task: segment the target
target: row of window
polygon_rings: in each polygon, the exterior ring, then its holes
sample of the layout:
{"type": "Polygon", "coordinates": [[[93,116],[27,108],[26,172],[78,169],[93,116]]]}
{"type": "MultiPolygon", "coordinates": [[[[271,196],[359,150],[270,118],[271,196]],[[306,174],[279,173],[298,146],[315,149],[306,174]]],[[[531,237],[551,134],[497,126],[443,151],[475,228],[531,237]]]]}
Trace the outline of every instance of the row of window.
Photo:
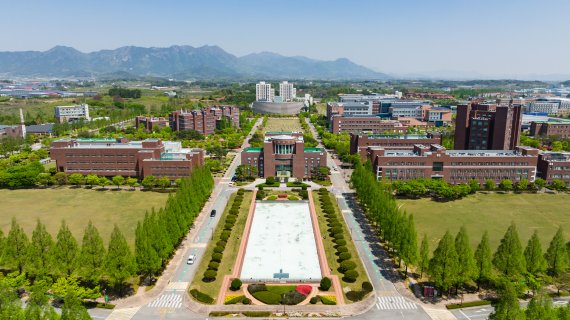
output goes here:
{"type": "Polygon", "coordinates": [[[133,154],[82,154],[66,153],[65,155],[66,157],[79,158],[99,158],[103,157],[108,158],[106,157],[123,158],[133,158],[136,156],[133,154]]]}
{"type": "Polygon", "coordinates": [[[133,165],[136,163],[133,161],[69,161],[65,162],[69,165],[72,164],[91,164],[95,165],[100,164],[128,164],[133,165]]]}

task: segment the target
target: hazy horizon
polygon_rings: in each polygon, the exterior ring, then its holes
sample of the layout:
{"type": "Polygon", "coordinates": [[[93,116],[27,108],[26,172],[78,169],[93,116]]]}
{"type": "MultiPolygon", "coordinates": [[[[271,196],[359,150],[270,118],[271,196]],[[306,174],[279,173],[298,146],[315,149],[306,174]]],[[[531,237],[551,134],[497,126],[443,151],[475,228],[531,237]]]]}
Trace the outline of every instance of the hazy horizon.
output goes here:
{"type": "Polygon", "coordinates": [[[475,2],[444,0],[425,1],[411,0],[401,3],[365,0],[351,2],[326,0],[315,0],[308,2],[293,0],[284,4],[258,0],[236,2],[228,0],[200,1],[168,1],[157,2],[128,0],[115,3],[108,0],[91,3],[55,1],[43,2],[35,1],[10,3],[10,15],[18,19],[1,19],[0,26],[5,32],[4,41],[0,43],[0,51],[44,51],[58,45],[69,46],[83,52],[89,52],[132,45],[144,47],[169,47],[173,45],[215,45],[236,56],[262,52],[272,52],[286,56],[302,56],[322,60],[345,58],[376,71],[403,77],[412,76],[446,75],[445,77],[527,78],[534,75],[539,76],[560,75],[560,80],[570,75],[570,63],[566,53],[570,47],[570,42],[563,40],[564,30],[570,30],[570,20],[565,17],[570,8],[570,1],[550,0],[543,1],[521,0],[517,2],[482,0],[475,2]]]}

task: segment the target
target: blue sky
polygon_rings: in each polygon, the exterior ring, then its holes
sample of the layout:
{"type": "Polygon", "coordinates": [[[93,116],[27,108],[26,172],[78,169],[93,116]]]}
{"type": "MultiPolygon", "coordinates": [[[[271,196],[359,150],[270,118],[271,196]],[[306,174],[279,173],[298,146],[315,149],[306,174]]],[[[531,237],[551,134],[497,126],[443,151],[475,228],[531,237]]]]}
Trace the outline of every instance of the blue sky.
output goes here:
{"type": "Polygon", "coordinates": [[[378,71],[396,74],[443,72],[465,72],[494,76],[509,76],[529,74],[570,74],[570,0],[354,0],[350,1],[322,0],[259,1],[237,0],[165,0],[159,1],[133,0],[64,1],[60,0],[40,1],[1,1],[5,10],[0,25],[3,35],[0,44],[0,51],[31,50],[46,50],[56,45],[68,45],[84,52],[130,45],[163,47],[173,45],[217,45],[229,52],[239,56],[254,52],[268,51],[288,55],[301,55],[313,58],[329,60],[344,57],[378,71]]]}

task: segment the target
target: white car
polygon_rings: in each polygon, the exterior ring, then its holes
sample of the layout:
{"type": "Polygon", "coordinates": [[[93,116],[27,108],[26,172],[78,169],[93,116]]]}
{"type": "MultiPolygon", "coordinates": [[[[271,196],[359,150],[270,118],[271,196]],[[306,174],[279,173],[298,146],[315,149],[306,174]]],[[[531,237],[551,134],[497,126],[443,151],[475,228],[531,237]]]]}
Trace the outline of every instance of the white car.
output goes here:
{"type": "Polygon", "coordinates": [[[190,265],[194,264],[196,256],[195,255],[191,255],[188,257],[187,264],[190,265]]]}

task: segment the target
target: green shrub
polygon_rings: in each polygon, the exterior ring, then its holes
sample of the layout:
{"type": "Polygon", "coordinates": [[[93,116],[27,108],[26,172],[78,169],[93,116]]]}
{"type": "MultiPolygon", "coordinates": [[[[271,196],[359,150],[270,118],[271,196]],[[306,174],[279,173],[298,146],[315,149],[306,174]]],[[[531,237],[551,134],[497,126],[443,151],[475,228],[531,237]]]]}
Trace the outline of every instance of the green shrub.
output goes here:
{"type": "Polygon", "coordinates": [[[213,253],[212,256],[211,261],[214,261],[219,263],[220,262],[221,262],[223,255],[220,253],[213,253]]]}
{"type": "Polygon", "coordinates": [[[278,197],[274,195],[272,196],[270,196],[266,199],[269,200],[273,200],[271,201],[276,200],[277,200],[278,197]]]}
{"type": "Polygon", "coordinates": [[[334,219],[337,220],[333,222],[329,221],[329,226],[331,229],[334,228],[342,228],[342,224],[338,222],[338,220],[334,219]]]}
{"type": "Polygon", "coordinates": [[[373,287],[371,283],[367,281],[366,281],[362,283],[362,291],[366,292],[369,293],[367,292],[371,292],[373,291],[373,287]]]}
{"type": "Polygon", "coordinates": [[[267,288],[265,284],[252,284],[247,287],[248,292],[252,294],[256,292],[267,291],[267,288]]]}
{"type": "Polygon", "coordinates": [[[230,290],[235,291],[239,290],[240,289],[242,285],[242,281],[238,278],[236,278],[231,281],[230,290]]]}
{"type": "Polygon", "coordinates": [[[247,305],[251,304],[251,299],[250,299],[246,297],[245,296],[242,300],[242,304],[247,305]]]}
{"type": "Polygon", "coordinates": [[[214,252],[217,253],[223,253],[224,249],[224,247],[217,246],[214,248],[214,252]]]}
{"type": "MultiPolygon", "coordinates": [[[[323,304],[328,305],[336,305],[336,301],[329,298],[330,297],[324,296],[320,296],[320,299],[323,304]]],[[[334,299],[334,296],[333,297],[334,299]]]]}
{"type": "Polygon", "coordinates": [[[334,239],[339,240],[344,239],[344,234],[338,233],[340,234],[336,234],[332,237],[334,237],[334,239]]]}
{"type": "Polygon", "coordinates": [[[235,209],[233,208],[229,210],[229,214],[234,215],[240,214],[239,213],[239,209],[235,209]]]}
{"type": "Polygon", "coordinates": [[[344,252],[347,252],[348,250],[346,246],[338,246],[337,249],[337,253],[340,254],[344,252]]]}
{"type": "Polygon", "coordinates": [[[228,217],[227,215],[226,221],[225,219],[226,223],[236,224],[235,223],[237,219],[235,216],[231,215],[229,215],[228,217]]]}
{"type": "Polygon", "coordinates": [[[294,196],[290,196],[289,195],[288,200],[295,201],[297,201],[301,199],[299,198],[294,196]]]}
{"type": "Polygon", "coordinates": [[[342,239],[334,239],[334,242],[339,246],[345,246],[347,244],[346,240],[342,239]]]}
{"type": "Polygon", "coordinates": [[[348,252],[344,252],[339,254],[339,259],[342,261],[347,260],[351,258],[351,254],[348,252]]]}
{"type": "Polygon", "coordinates": [[[202,280],[205,282],[212,282],[216,280],[217,272],[216,270],[209,269],[204,272],[204,275],[202,280]]]}
{"type": "Polygon", "coordinates": [[[351,301],[356,302],[356,301],[360,301],[364,298],[365,294],[363,291],[350,291],[346,293],[346,297],[351,301]]]}
{"type": "Polygon", "coordinates": [[[354,270],[356,268],[356,264],[352,261],[350,260],[346,260],[340,263],[340,265],[339,270],[343,273],[345,273],[350,270],[354,270]]]}
{"type": "Polygon", "coordinates": [[[318,295],[313,297],[312,297],[309,302],[311,303],[309,304],[315,304],[319,302],[320,300],[320,296],[318,295]]]}
{"type": "Polygon", "coordinates": [[[209,313],[210,318],[211,317],[224,317],[229,315],[233,313],[229,312],[221,311],[213,311],[209,313]]]}
{"type": "Polygon", "coordinates": [[[330,228],[330,233],[334,235],[335,234],[343,234],[343,230],[342,227],[333,227],[335,228],[330,228]]]}
{"type": "Polygon", "coordinates": [[[291,292],[284,293],[281,298],[281,304],[288,305],[296,305],[305,300],[306,296],[296,291],[289,291],[291,292]]]}
{"type": "Polygon", "coordinates": [[[240,188],[239,190],[238,188],[237,195],[242,195],[246,192],[245,191],[243,188],[240,188]]]}
{"type": "Polygon", "coordinates": [[[276,305],[280,304],[281,300],[281,296],[278,294],[268,291],[259,291],[251,294],[256,298],[256,299],[265,304],[272,305],[276,305]]]}
{"type": "Polygon", "coordinates": [[[230,223],[226,223],[224,226],[224,231],[231,231],[233,229],[234,225],[235,224],[230,223]]]}
{"type": "Polygon", "coordinates": [[[353,270],[349,270],[344,273],[344,275],[343,280],[347,282],[355,282],[359,275],[357,271],[353,270]]]}
{"type": "Polygon", "coordinates": [[[219,240],[221,241],[217,241],[216,244],[216,246],[224,247],[224,249],[227,244],[227,242],[225,241],[219,240]]]}
{"type": "Polygon", "coordinates": [[[324,194],[328,193],[328,190],[326,188],[322,187],[319,189],[320,194],[321,193],[326,193],[324,194]]]}
{"type": "Polygon", "coordinates": [[[214,261],[210,261],[208,265],[208,269],[217,270],[218,270],[219,266],[219,263],[214,261]]]}
{"type": "Polygon", "coordinates": [[[256,200],[263,200],[264,196],[265,198],[265,193],[262,191],[258,191],[256,194],[256,200]]]}
{"type": "Polygon", "coordinates": [[[462,305],[461,303],[455,304],[450,304],[446,305],[446,308],[450,310],[463,308],[470,307],[481,306],[486,305],[490,305],[492,302],[488,300],[476,300],[478,301],[464,302],[462,305]]]}
{"type": "Polygon", "coordinates": [[[272,313],[271,312],[261,311],[245,311],[241,313],[246,317],[270,317],[272,313]]]}
{"type": "Polygon", "coordinates": [[[308,191],[304,190],[300,191],[299,190],[299,195],[303,200],[307,200],[309,198],[308,193],[308,191]]]}
{"type": "Polygon", "coordinates": [[[320,285],[319,289],[323,291],[328,291],[332,285],[332,282],[330,278],[326,277],[325,277],[320,280],[320,285]]]}
{"type": "Polygon", "coordinates": [[[220,238],[220,239],[224,241],[228,241],[229,237],[230,237],[230,233],[225,233],[229,231],[228,230],[224,230],[221,235],[220,238]]]}
{"type": "Polygon", "coordinates": [[[225,301],[224,304],[227,305],[236,304],[240,302],[243,302],[243,299],[246,298],[242,295],[241,295],[225,301]]]}
{"type": "Polygon", "coordinates": [[[214,301],[214,299],[208,295],[197,290],[198,289],[193,289],[189,291],[191,292],[190,293],[197,301],[208,304],[212,304],[214,301]]]}

